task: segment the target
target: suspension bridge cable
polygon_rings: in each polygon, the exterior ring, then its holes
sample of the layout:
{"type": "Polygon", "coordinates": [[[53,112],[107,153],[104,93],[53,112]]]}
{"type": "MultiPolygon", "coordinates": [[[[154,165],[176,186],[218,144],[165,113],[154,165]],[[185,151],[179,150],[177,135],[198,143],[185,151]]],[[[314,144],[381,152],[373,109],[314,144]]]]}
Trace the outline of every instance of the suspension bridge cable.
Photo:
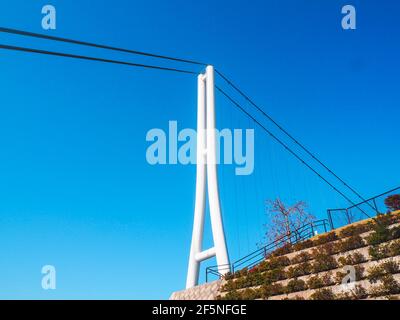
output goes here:
{"type": "Polygon", "coordinates": [[[60,37],[52,36],[30,32],[22,30],[0,27],[0,32],[18,35],[31,37],[49,40],[68,43],[86,46],[109,50],[122,52],[150,57],[168,60],[173,61],[186,63],[204,66],[208,65],[207,64],[197,61],[173,57],[157,54],[134,50],[117,47],[89,42],[60,37]]]}
{"type": "MultiPolygon", "coordinates": [[[[208,64],[192,60],[178,58],[157,54],[122,48],[71,39],[46,35],[20,30],[10,28],[0,27],[0,32],[50,40],[93,47],[98,48],[134,54],[192,64],[204,66],[208,64]]],[[[28,48],[5,45],[0,45],[0,49],[19,51],[56,56],[95,61],[109,63],[138,67],[162,70],[191,74],[196,74],[196,72],[174,68],[163,67],[159,66],[135,63],[117,60],[107,59],[71,54],[50,51],[28,48]]],[[[309,155],[362,200],[366,201],[358,192],[342,179],[312,153],[286,130],[256,104],[241,90],[235,85],[224,75],[220,71],[216,69],[216,73],[220,76],[241,95],[258,110],[273,123],[292,140],[309,155]]],[[[218,87],[218,91],[222,91],[218,87]]],[[[368,202],[367,204],[372,207],[368,202]]]]}
{"type": "MultiPolygon", "coordinates": [[[[204,66],[208,64],[202,62],[191,60],[172,57],[163,55],[128,49],[106,45],[72,39],[46,35],[10,28],[0,27],[0,32],[50,40],[93,47],[98,48],[134,54],[180,62],[204,66]]],[[[365,201],[364,197],[334,172],[302,144],[296,139],[260,107],[255,103],[229,79],[216,68],[215,72],[219,75],[231,86],[250,103],[259,111],[273,123],[292,140],[331,174],[362,200],[365,201]]],[[[141,66],[145,68],[145,65],[125,63],[104,59],[90,58],[89,60],[102,61],[135,66],[139,67],[141,66]]],[[[146,67],[151,68],[174,71],[189,73],[192,72],[178,71],[177,69],[152,66],[146,66],[146,67]]],[[[78,58],[78,56],[59,54],[54,55],[73,57],[78,58]]],[[[43,52],[37,52],[40,50],[36,50],[35,53],[45,53],[43,52]]],[[[28,50],[20,50],[24,52],[28,50]]],[[[368,202],[367,204],[373,207],[368,202]]]]}
{"type": "Polygon", "coordinates": [[[153,65],[141,64],[129,62],[118,60],[114,60],[94,57],[57,52],[21,47],[0,44],[0,49],[33,53],[63,57],[100,62],[115,64],[137,67],[153,69],[161,70],[170,71],[189,74],[198,74],[195,72],[181,69],[158,66],[153,65]]]}
{"type": "MultiPolygon", "coordinates": [[[[355,206],[355,203],[342,192],[338,189],[310,165],[285,144],[284,142],[277,137],[269,130],[254,117],[224,91],[216,85],[216,89],[220,92],[239,109],[252,119],[275,140],[281,145],[290,153],[295,157],[315,174],[326,183],[335,191],[339,194],[350,203],[355,206]]],[[[367,217],[371,217],[361,209],[360,209],[367,217]]]]}
{"type": "MultiPolygon", "coordinates": [[[[223,79],[242,96],[252,105],[260,112],[266,117],[276,126],[283,132],[302,149],[331,174],[342,183],[350,190],[359,198],[363,201],[365,201],[364,197],[334,172],[325,164],[318,158],[307,148],[295,138],[285,129],[260,107],[248,96],[241,90],[229,79],[226,76],[216,69],[215,72],[223,79]]],[[[373,206],[368,203],[371,207],[373,206]]]]}

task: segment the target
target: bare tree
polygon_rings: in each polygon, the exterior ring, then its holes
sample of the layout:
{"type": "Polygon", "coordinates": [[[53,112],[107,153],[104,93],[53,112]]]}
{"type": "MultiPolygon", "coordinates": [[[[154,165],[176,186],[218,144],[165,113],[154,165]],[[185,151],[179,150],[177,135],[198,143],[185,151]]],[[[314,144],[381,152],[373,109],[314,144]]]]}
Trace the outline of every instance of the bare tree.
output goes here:
{"type": "Polygon", "coordinates": [[[290,235],[291,233],[307,223],[309,223],[315,220],[314,216],[306,211],[307,207],[306,203],[302,201],[297,202],[291,206],[287,206],[278,198],[275,200],[267,200],[267,211],[270,218],[270,223],[265,225],[267,230],[266,233],[266,239],[270,241],[274,241],[281,238],[286,235],[290,235]]]}

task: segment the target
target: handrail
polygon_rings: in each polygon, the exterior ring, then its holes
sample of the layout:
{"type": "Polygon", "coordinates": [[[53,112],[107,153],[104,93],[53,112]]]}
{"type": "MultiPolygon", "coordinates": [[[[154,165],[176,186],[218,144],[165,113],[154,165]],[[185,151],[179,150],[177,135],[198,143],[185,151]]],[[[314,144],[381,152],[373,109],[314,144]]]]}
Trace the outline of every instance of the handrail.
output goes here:
{"type": "Polygon", "coordinates": [[[305,224],[293,231],[288,234],[281,237],[243,257],[237,260],[229,265],[217,266],[210,266],[206,268],[206,282],[208,282],[208,274],[217,275],[220,279],[223,275],[220,273],[221,269],[230,269],[231,273],[234,273],[236,270],[246,268],[251,268],[265,259],[269,253],[276,249],[281,248],[285,244],[289,243],[294,244],[298,242],[303,241],[314,236],[316,231],[318,227],[323,227],[325,232],[327,232],[329,224],[327,219],[321,219],[323,220],[318,220],[305,224]]]}
{"type": "Polygon", "coordinates": [[[346,208],[341,208],[329,209],[327,210],[328,218],[330,226],[331,229],[335,229],[334,223],[332,217],[332,213],[340,211],[345,213],[347,220],[347,224],[353,223],[354,222],[349,215],[349,211],[355,208],[359,208],[360,205],[367,204],[370,206],[372,206],[369,202],[373,201],[374,209],[375,212],[376,210],[376,214],[379,214],[378,205],[377,207],[376,201],[377,199],[394,192],[398,190],[400,190],[400,187],[396,187],[398,188],[395,188],[385,192],[361,202],[346,208]]]}
{"type": "Polygon", "coordinates": [[[361,212],[365,213],[359,206],[366,203],[375,210],[378,215],[379,211],[376,203],[376,199],[394,192],[400,190],[400,186],[388,191],[346,208],[334,209],[328,209],[328,219],[317,220],[306,224],[268,244],[260,248],[228,265],[219,266],[210,266],[206,268],[206,282],[208,282],[208,275],[211,274],[221,278],[224,276],[219,272],[222,268],[223,270],[230,269],[232,274],[234,274],[236,270],[253,267],[265,259],[269,253],[276,249],[280,248],[287,243],[293,244],[311,238],[314,234],[315,229],[322,226],[324,227],[324,232],[335,229],[332,217],[333,212],[341,211],[346,213],[347,220],[347,224],[350,224],[356,221],[351,221],[351,217],[349,215],[349,211],[357,207],[361,212]],[[374,208],[369,202],[374,201],[374,208]]]}

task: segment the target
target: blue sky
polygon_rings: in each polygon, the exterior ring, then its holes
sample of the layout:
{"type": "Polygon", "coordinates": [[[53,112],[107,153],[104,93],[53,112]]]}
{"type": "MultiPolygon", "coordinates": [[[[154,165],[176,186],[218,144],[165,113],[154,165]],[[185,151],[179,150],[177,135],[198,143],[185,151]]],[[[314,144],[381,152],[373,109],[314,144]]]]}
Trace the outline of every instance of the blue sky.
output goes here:
{"type": "MultiPolygon", "coordinates": [[[[168,298],[171,292],[184,288],[191,233],[194,201],[195,171],[194,166],[150,166],[146,161],[146,132],[153,128],[167,129],[169,120],[177,120],[180,128],[194,128],[196,123],[196,77],[192,76],[52,57],[1,51],[0,182],[0,298],[77,299],[83,298],[160,299],[168,298]],[[57,290],[45,292],[41,287],[41,267],[47,264],[55,265],[57,272],[57,290]]],[[[345,1],[203,1],[196,3],[185,1],[79,1],[58,1],[15,0],[1,2],[0,26],[21,29],[210,62],[231,78],[270,114],[367,198],[399,185],[398,160],[400,150],[398,141],[400,48],[398,40],[400,5],[393,1],[350,1],[357,9],[357,30],[345,31],[341,28],[341,9],[345,1]],[[41,30],[41,7],[49,2],[57,7],[57,31],[41,30]]],[[[326,208],[346,206],[345,202],[323,185],[256,127],[255,170],[251,177],[235,177],[231,166],[220,168],[220,183],[223,213],[231,259],[235,260],[255,248],[263,233],[262,224],[267,223],[263,201],[279,196],[289,203],[300,199],[307,201],[313,214],[324,219],[326,208]]],[[[0,43],[11,44],[141,62],[155,62],[149,59],[91,49],[0,34],[0,43]]],[[[218,127],[253,128],[254,124],[238,112],[221,96],[217,96],[218,127]]],[[[207,235],[204,247],[211,245],[207,235]]],[[[219,78],[218,83],[229,90],[219,78]]]]}

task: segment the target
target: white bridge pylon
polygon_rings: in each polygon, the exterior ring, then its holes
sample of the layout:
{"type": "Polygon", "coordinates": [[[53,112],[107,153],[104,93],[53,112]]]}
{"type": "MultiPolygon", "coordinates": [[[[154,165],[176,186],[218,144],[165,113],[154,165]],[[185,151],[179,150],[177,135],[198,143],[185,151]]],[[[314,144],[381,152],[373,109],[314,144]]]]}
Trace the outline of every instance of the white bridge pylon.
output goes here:
{"type": "Polygon", "coordinates": [[[190,288],[197,285],[199,280],[199,275],[200,263],[215,256],[217,261],[218,268],[218,272],[223,275],[230,271],[230,268],[221,212],[218,184],[217,167],[217,160],[215,120],[215,97],[214,70],[213,66],[207,66],[205,74],[198,75],[198,104],[197,127],[197,146],[196,185],[194,219],[192,238],[187,277],[186,288],[190,288]],[[204,250],[202,248],[206,199],[206,185],[207,187],[209,208],[214,247],[204,250]]]}

